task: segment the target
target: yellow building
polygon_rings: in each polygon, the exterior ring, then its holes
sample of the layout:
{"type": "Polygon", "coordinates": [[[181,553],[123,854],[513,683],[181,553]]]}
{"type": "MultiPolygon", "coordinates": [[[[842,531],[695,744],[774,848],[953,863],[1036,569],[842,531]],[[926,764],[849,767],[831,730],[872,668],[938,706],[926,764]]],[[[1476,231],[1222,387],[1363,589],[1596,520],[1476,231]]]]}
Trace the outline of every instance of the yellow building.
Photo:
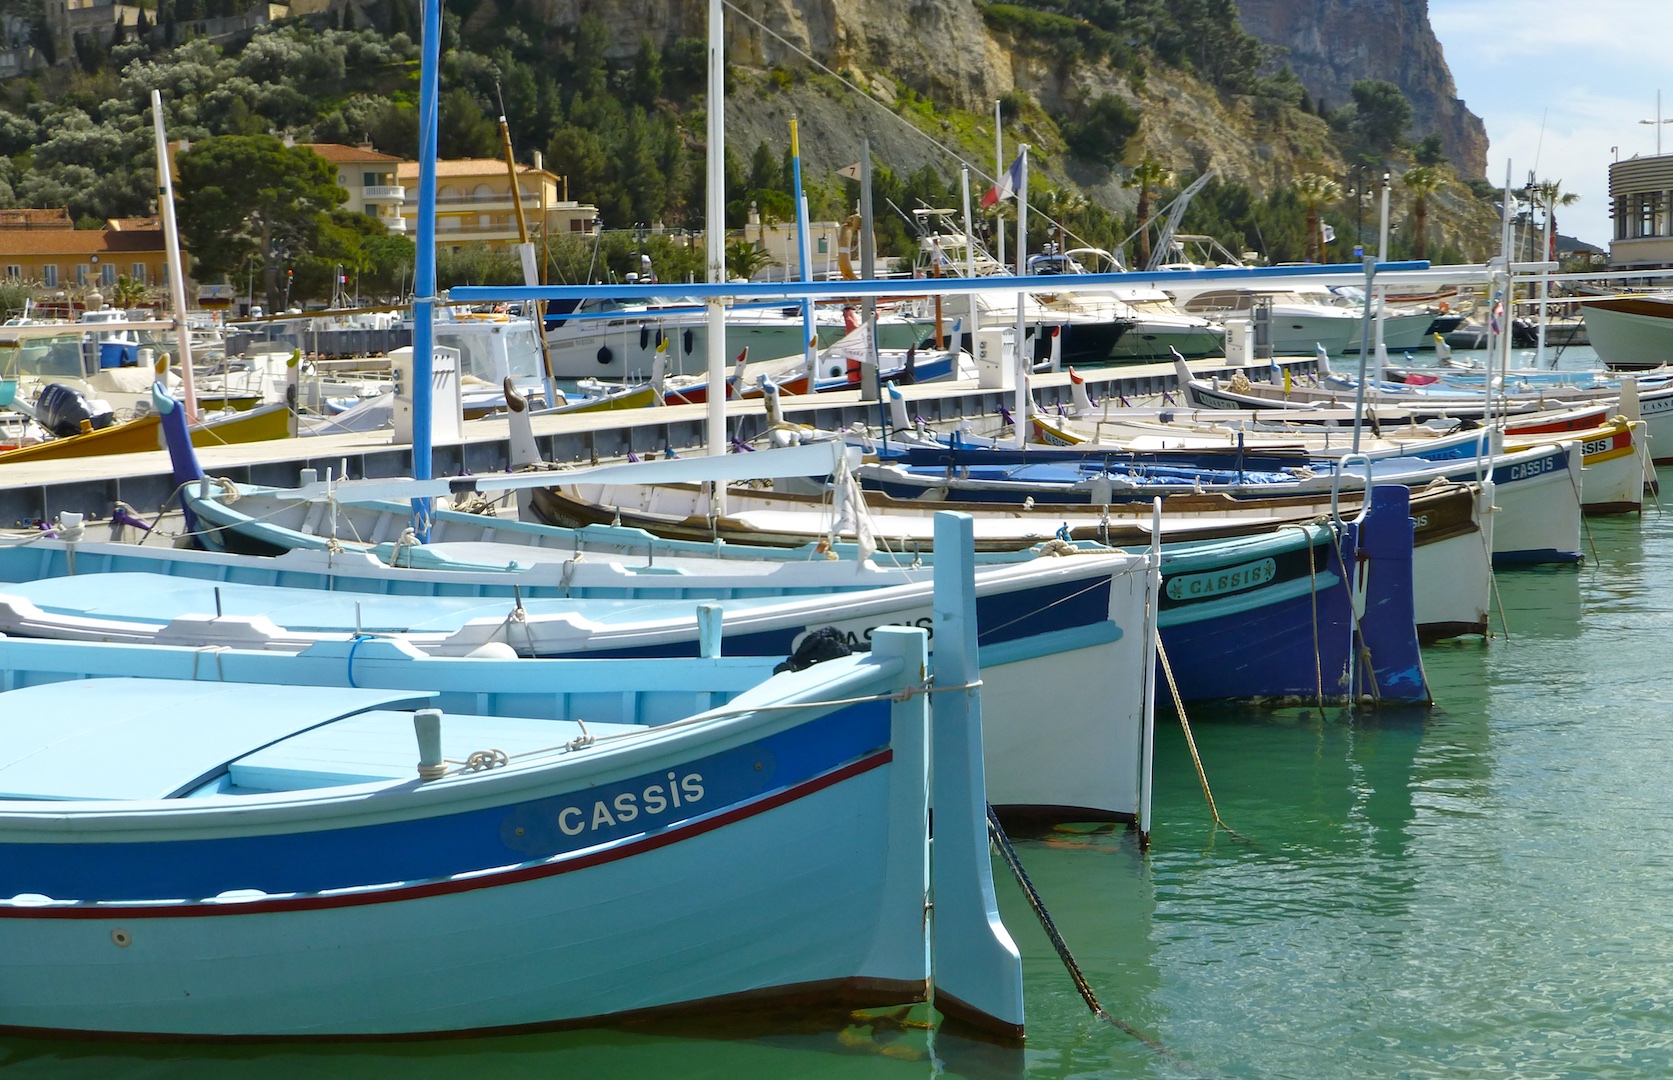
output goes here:
{"type": "Polygon", "coordinates": [[[85,292],[100,288],[107,294],[122,275],[144,285],[161,286],[168,282],[166,249],[163,231],[157,219],[111,219],[102,230],[75,229],[65,208],[0,210],[0,273],[6,280],[29,283],[43,302],[74,301],[85,292]]]}
{"type": "MultiPolygon", "coordinates": [[[[503,159],[467,159],[437,161],[436,245],[458,251],[469,245],[482,245],[503,251],[518,243],[518,230],[507,167],[503,159]]],[[[541,168],[538,153],[535,166],[517,166],[519,192],[531,239],[570,234],[591,235],[596,228],[597,208],[567,199],[564,179],[541,168]]],[[[402,161],[397,175],[406,195],[401,210],[410,235],[417,236],[419,163],[402,161]]]]}
{"type": "Polygon", "coordinates": [[[406,192],[397,175],[402,164],[400,157],[379,152],[367,146],[352,147],[339,144],[300,144],[314,151],[336,169],[338,182],[350,195],[343,208],[370,216],[384,225],[390,234],[404,234],[407,230],[407,220],[401,215],[406,192]]]}

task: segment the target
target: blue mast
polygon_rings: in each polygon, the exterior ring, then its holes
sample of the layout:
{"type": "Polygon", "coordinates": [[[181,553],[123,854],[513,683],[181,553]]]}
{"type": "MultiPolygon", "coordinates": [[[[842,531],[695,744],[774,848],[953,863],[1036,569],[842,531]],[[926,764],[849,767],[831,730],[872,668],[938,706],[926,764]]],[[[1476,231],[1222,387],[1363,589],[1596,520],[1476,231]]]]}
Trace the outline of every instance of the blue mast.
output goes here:
{"type": "MultiPolygon", "coordinates": [[[[789,121],[793,174],[793,192],[797,222],[797,243],[800,281],[806,282],[811,280],[808,213],[802,185],[802,171],[799,147],[797,120],[793,115],[789,121]]],[[[801,302],[803,325],[803,342],[809,393],[813,392],[816,375],[815,366],[816,341],[812,301],[805,296],[801,302]]]]}
{"type": "MultiPolygon", "coordinates": [[[[422,0],[423,21],[419,115],[419,198],[414,280],[413,385],[413,477],[422,480],[432,478],[433,323],[436,285],[435,238],[437,121],[441,0],[422,0]]],[[[420,541],[428,541],[433,503],[428,497],[412,499],[413,529],[420,541]]]]}

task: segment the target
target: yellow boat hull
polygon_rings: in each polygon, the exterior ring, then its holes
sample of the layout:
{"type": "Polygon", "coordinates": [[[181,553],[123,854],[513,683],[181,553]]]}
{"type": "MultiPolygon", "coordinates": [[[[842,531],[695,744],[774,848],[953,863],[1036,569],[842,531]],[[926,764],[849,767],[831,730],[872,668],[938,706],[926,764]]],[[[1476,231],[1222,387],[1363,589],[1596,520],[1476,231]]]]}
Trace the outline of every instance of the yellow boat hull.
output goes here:
{"type": "MultiPolygon", "coordinates": [[[[110,426],[103,429],[0,452],[0,464],[97,456],[158,450],[163,448],[159,417],[153,414],[110,426]]],[[[284,405],[274,404],[247,411],[217,416],[191,429],[193,445],[209,446],[262,441],[289,436],[289,415],[284,405]]]]}

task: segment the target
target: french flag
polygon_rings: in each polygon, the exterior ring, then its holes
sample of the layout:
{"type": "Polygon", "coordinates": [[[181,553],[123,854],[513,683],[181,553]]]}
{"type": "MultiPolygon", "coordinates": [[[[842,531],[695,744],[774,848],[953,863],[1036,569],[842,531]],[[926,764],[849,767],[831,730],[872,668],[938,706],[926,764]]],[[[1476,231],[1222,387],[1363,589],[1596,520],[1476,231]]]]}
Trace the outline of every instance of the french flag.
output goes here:
{"type": "Polygon", "coordinates": [[[1021,181],[1023,162],[1023,156],[1020,152],[1016,159],[994,187],[990,188],[980,201],[980,208],[985,209],[991,207],[1001,200],[1013,198],[1021,181]]]}

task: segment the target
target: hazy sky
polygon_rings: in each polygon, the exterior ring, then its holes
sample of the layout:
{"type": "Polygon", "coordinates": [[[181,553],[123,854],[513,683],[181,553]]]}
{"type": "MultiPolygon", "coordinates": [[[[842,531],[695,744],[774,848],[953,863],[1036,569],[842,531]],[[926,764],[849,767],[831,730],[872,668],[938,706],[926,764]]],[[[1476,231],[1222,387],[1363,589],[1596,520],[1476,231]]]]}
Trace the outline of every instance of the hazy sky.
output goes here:
{"type": "Polygon", "coordinates": [[[1673,35],[1673,0],[1429,0],[1430,18],[1463,102],[1484,121],[1489,139],[1488,178],[1502,185],[1508,158],[1514,187],[1523,184],[1531,168],[1540,179],[1561,180],[1563,189],[1580,195],[1580,202],[1557,212],[1559,231],[1607,249],[1610,236],[1607,169],[1616,146],[1621,159],[1656,154],[1658,129],[1663,153],[1673,154],[1673,124],[1639,124],[1657,117],[1657,91],[1662,91],[1661,119],[1673,121],[1673,66],[1668,61],[1673,35]]]}

